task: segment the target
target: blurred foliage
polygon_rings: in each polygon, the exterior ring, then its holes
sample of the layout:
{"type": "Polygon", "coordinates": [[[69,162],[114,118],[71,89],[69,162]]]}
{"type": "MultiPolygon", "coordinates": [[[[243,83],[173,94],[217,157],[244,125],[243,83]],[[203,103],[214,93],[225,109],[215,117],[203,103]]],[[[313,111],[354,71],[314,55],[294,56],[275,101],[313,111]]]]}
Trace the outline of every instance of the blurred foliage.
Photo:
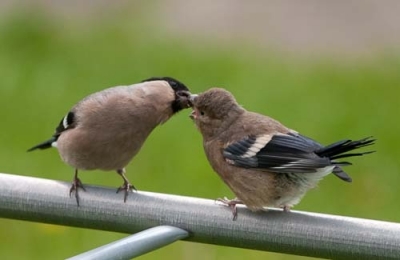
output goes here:
{"type": "MultiPolygon", "coordinates": [[[[1,172],[71,181],[74,169],[63,164],[55,150],[27,153],[26,149],[50,136],[59,120],[75,102],[90,93],[115,85],[135,83],[152,76],[173,76],[187,84],[193,92],[201,92],[214,85],[229,89],[247,109],[270,115],[287,125],[325,144],[344,138],[360,138],[371,135],[377,138],[376,153],[364,158],[353,158],[354,165],[346,169],[354,180],[350,185],[330,175],[315,190],[311,191],[295,209],[341,215],[400,222],[398,203],[400,198],[399,181],[399,135],[400,58],[392,53],[382,53],[371,58],[350,60],[344,59],[315,58],[311,59],[287,57],[282,54],[256,49],[249,43],[218,44],[212,41],[177,38],[171,36],[144,18],[141,10],[136,17],[116,16],[66,23],[54,16],[35,10],[30,10],[3,17],[0,26],[0,101],[1,105],[0,158],[1,172]]],[[[138,189],[214,199],[232,194],[210,167],[203,153],[201,136],[188,118],[190,111],[183,111],[166,124],[155,130],[139,154],[127,168],[128,176],[138,189]]],[[[2,219],[0,223],[0,254],[3,259],[63,259],[126,236],[122,234],[2,219]]],[[[183,242],[179,242],[141,257],[139,259],[236,259],[307,259],[302,257],[183,242]]],[[[117,187],[121,179],[114,173],[95,171],[81,173],[83,183],[117,187]]]]}

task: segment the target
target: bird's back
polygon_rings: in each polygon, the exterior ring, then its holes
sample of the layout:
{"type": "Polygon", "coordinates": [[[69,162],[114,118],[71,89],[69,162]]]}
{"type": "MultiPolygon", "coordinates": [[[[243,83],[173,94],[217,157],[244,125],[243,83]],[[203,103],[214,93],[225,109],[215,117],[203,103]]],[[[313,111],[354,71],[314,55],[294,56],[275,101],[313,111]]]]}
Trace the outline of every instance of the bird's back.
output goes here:
{"type": "Polygon", "coordinates": [[[153,82],[146,82],[129,86],[120,86],[107,89],[90,95],[85,98],[74,106],[71,111],[75,114],[76,125],[73,129],[64,131],[58,139],[57,144],[62,159],[67,163],[79,169],[93,169],[112,170],[124,168],[139,150],[147,137],[156,126],[166,120],[172,113],[165,113],[166,111],[171,110],[169,101],[174,99],[173,91],[167,84],[165,86],[158,84],[156,87],[153,82]]]}

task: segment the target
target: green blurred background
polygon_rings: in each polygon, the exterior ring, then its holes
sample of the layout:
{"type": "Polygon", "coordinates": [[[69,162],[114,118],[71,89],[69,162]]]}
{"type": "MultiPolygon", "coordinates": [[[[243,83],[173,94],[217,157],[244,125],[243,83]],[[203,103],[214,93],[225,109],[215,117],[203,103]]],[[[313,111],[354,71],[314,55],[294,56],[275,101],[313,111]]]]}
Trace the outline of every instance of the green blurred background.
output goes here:
{"type": "MultiPolygon", "coordinates": [[[[377,138],[376,153],[363,158],[353,158],[354,165],[345,169],[353,178],[353,184],[345,183],[332,176],[325,178],[316,189],[312,190],[295,209],[332,214],[400,222],[399,200],[400,194],[399,155],[400,51],[393,30],[398,29],[390,19],[398,19],[393,10],[399,4],[384,8],[387,14],[367,1],[357,6],[337,3],[334,9],[327,2],[310,1],[292,6],[276,3],[267,5],[258,1],[247,5],[238,1],[223,1],[214,5],[212,1],[204,1],[200,7],[193,1],[171,1],[99,2],[59,1],[51,4],[46,1],[27,1],[20,5],[7,1],[1,3],[0,34],[0,127],[0,172],[70,181],[74,170],[61,162],[56,150],[26,153],[26,149],[50,136],[60,119],[74,103],[90,93],[115,85],[135,83],[152,76],[173,76],[187,84],[193,92],[200,92],[214,86],[224,87],[231,91],[245,108],[272,116],[288,126],[325,144],[345,138],[360,138],[371,135],[377,138]]],[[[231,193],[209,166],[202,149],[201,137],[188,117],[190,110],[182,112],[160,128],[156,129],[127,169],[129,179],[141,190],[207,198],[232,197],[231,193]]],[[[2,259],[63,259],[127,236],[122,234],[2,219],[0,223],[0,255],[2,259]]],[[[143,256],[138,259],[308,259],[303,257],[184,242],[177,243],[143,256]]],[[[114,173],[95,171],[80,174],[84,183],[116,187],[120,184],[120,178],[114,173]]]]}

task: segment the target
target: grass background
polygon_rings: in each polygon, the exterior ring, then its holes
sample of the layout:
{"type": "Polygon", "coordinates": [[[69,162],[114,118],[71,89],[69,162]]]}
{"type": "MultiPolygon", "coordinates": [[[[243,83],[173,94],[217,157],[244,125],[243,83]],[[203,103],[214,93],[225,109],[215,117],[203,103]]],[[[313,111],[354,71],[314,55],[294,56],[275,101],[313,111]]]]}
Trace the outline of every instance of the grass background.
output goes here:
{"type": "MultiPolygon", "coordinates": [[[[301,58],[289,57],[273,50],[258,49],[248,42],[238,42],[223,45],[210,41],[203,41],[193,44],[193,40],[171,37],[161,29],[144,22],[139,14],[132,23],[132,16],[105,17],[83,22],[64,23],[39,10],[13,12],[1,18],[0,27],[0,127],[0,172],[70,181],[74,170],[61,162],[56,150],[26,153],[26,149],[50,136],[60,119],[74,103],[90,93],[115,85],[135,83],[152,76],[173,76],[187,84],[195,94],[214,86],[223,87],[231,91],[245,108],[272,116],[288,126],[325,144],[345,138],[360,138],[371,135],[377,138],[376,153],[367,157],[352,159],[354,165],[346,169],[354,181],[350,185],[332,176],[325,178],[316,189],[312,190],[295,209],[325,213],[400,222],[398,202],[400,198],[399,145],[400,57],[394,52],[382,52],[365,59],[342,59],[325,57],[301,58]]],[[[127,169],[129,179],[141,190],[208,198],[213,198],[233,195],[209,166],[202,149],[201,137],[188,117],[189,110],[180,113],[166,124],[156,129],[127,169]]],[[[0,256],[4,259],[63,259],[127,236],[123,234],[0,219],[0,256]]],[[[184,242],[178,242],[172,245],[138,258],[141,259],[260,259],[308,259],[301,257],[184,242]]],[[[116,187],[120,184],[120,178],[114,173],[95,171],[80,174],[84,183],[116,187]]]]}

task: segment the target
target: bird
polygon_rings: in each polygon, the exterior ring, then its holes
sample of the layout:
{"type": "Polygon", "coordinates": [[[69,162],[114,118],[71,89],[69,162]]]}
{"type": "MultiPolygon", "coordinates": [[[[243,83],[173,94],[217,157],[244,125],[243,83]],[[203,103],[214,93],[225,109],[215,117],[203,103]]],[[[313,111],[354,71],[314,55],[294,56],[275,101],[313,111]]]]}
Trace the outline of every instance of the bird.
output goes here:
{"type": "Polygon", "coordinates": [[[369,137],[354,141],[349,139],[338,141],[326,146],[287,127],[278,121],[268,116],[246,110],[238,104],[234,96],[228,91],[222,88],[212,88],[202,93],[191,96],[192,112],[190,116],[203,138],[203,145],[206,156],[212,168],[235,194],[236,198],[230,200],[225,197],[217,200],[230,207],[233,215],[233,221],[237,218],[237,204],[243,204],[252,211],[261,211],[268,207],[281,208],[287,212],[303,198],[307,191],[315,187],[320,180],[331,173],[346,182],[352,182],[351,177],[341,168],[352,164],[339,159],[368,154],[375,151],[359,152],[349,152],[356,149],[374,144],[375,139],[369,137]]]}
{"type": "Polygon", "coordinates": [[[75,173],[69,193],[70,197],[75,190],[76,203],[79,207],[78,189],[86,190],[78,176],[78,170],[92,170],[115,171],[123,178],[123,185],[118,188],[116,192],[125,191],[124,202],[127,200],[128,192],[136,189],[129,181],[125,175],[125,168],[141,148],[143,144],[154,128],[168,120],[175,114],[183,109],[190,107],[190,91],[183,83],[171,77],[153,77],[132,85],[111,87],[89,95],[74,105],[61,120],[51,138],[27,150],[30,151],[56,147],[62,160],[67,164],[75,168],[75,173]]]}

